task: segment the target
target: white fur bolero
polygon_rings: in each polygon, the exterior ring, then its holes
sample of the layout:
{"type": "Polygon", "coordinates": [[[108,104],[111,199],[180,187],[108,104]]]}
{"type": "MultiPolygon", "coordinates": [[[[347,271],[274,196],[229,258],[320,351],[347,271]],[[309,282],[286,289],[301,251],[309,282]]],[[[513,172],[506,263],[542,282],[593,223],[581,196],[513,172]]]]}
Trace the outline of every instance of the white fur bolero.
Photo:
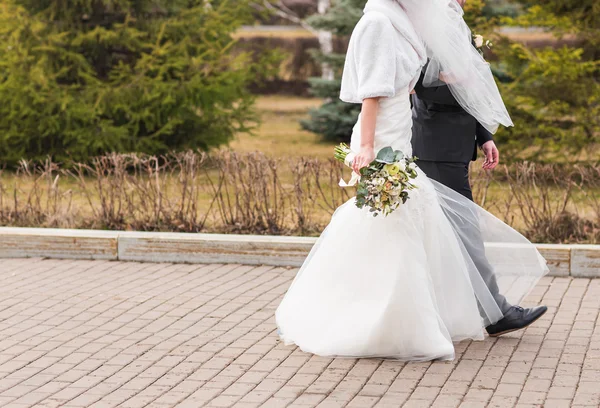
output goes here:
{"type": "Polygon", "coordinates": [[[400,10],[393,8],[391,13],[385,14],[378,10],[367,11],[356,25],[350,40],[343,73],[340,95],[340,100],[351,103],[361,103],[365,98],[380,97],[392,97],[399,91],[407,88],[412,89],[417,81],[422,67],[426,61],[426,54],[425,49],[415,32],[407,16],[400,10]]]}

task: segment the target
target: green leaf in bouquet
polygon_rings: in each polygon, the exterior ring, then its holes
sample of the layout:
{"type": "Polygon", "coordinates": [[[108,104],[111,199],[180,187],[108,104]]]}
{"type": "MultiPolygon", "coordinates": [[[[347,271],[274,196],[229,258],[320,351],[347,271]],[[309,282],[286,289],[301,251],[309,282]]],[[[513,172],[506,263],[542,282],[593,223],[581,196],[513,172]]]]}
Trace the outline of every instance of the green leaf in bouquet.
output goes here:
{"type": "Polygon", "coordinates": [[[401,151],[399,150],[397,150],[393,153],[395,153],[395,158],[394,162],[397,162],[404,159],[405,158],[405,154],[401,151]]]}
{"type": "Polygon", "coordinates": [[[365,167],[360,170],[360,175],[364,177],[368,178],[374,173],[380,170],[369,165],[369,167],[365,167]]]}
{"type": "Polygon", "coordinates": [[[404,205],[409,198],[409,196],[408,192],[404,191],[400,194],[401,200],[402,198],[402,202],[404,205]]]}
{"type": "Polygon", "coordinates": [[[381,163],[390,164],[395,162],[396,154],[392,148],[388,146],[380,150],[378,153],[375,161],[381,163]]]}
{"type": "Polygon", "coordinates": [[[370,165],[370,167],[374,169],[374,171],[381,171],[384,167],[386,164],[387,163],[377,162],[375,159],[370,165]]]}

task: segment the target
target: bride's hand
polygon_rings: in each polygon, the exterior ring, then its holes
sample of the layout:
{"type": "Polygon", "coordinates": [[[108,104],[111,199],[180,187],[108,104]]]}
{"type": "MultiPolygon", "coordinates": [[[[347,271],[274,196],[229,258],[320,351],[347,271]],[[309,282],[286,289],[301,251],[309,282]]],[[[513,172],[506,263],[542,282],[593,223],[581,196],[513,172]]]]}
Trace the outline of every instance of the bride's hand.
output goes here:
{"type": "Polygon", "coordinates": [[[352,168],[355,173],[360,174],[360,169],[367,166],[375,159],[375,155],[373,147],[361,147],[360,151],[352,161],[352,168]]]}

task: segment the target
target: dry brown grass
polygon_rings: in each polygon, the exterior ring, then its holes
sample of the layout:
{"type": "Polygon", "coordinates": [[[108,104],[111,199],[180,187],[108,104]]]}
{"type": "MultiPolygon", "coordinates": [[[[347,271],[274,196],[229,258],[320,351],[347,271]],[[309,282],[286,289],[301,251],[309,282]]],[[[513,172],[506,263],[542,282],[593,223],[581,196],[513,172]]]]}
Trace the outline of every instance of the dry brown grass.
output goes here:
{"type": "MultiPolygon", "coordinates": [[[[283,30],[276,26],[270,30],[268,26],[262,26],[261,29],[245,28],[241,29],[235,34],[234,38],[271,38],[294,39],[316,38],[316,35],[307,30],[300,27],[292,29],[285,29],[283,30]]],[[[523,43],[534,46],[549,46],[566,42],[574,42],[577,38],[573,35],[567,35],[560,40],[551,32],[521,30],[501,33],[513,41],[523,43]]]]}
{"type": "Polygon", "coordinates": [[[264,96],[257,99],[257,108],[261,115],[262,123],[255,135],[240,135],[229,145],[232,150],[245,153],[259,151],[275,157],[293,157],[304,156],[325,159],[332,157],[334,144],[323,142],[318,135],[301,129],[299,121],[307,117],[307,113],[309,109],[318,107],[322,104],[322,100],[318,98],[309,98],[274,96],[264,96]]]}
{"type": "Polygon", "coordinates": [[[234,33],[234,38],[255,38],[259,37],[276,38],[289,38],[293,39],[302,38],[316,38],[315,34],[311,33],[311,32],[300,27],[295,28],[297,29],[281,30],[272,30],[264,29],[258,30],[245,28],[240,30],[235,34],[234,33]]]}

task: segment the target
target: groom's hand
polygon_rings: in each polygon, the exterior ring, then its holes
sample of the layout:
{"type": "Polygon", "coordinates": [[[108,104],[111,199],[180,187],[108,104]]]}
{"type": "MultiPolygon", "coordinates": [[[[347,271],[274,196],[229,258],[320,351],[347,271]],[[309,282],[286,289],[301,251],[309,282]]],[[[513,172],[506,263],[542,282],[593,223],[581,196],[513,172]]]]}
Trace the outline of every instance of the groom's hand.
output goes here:
{"type": "Polygon", "coordinates": [[[494,142],[490,140],[482,145],[482,150],[485,156],[485,158],[482,168],[488,170],[493,170],[499,163],[499,152],[494,142]]]}

